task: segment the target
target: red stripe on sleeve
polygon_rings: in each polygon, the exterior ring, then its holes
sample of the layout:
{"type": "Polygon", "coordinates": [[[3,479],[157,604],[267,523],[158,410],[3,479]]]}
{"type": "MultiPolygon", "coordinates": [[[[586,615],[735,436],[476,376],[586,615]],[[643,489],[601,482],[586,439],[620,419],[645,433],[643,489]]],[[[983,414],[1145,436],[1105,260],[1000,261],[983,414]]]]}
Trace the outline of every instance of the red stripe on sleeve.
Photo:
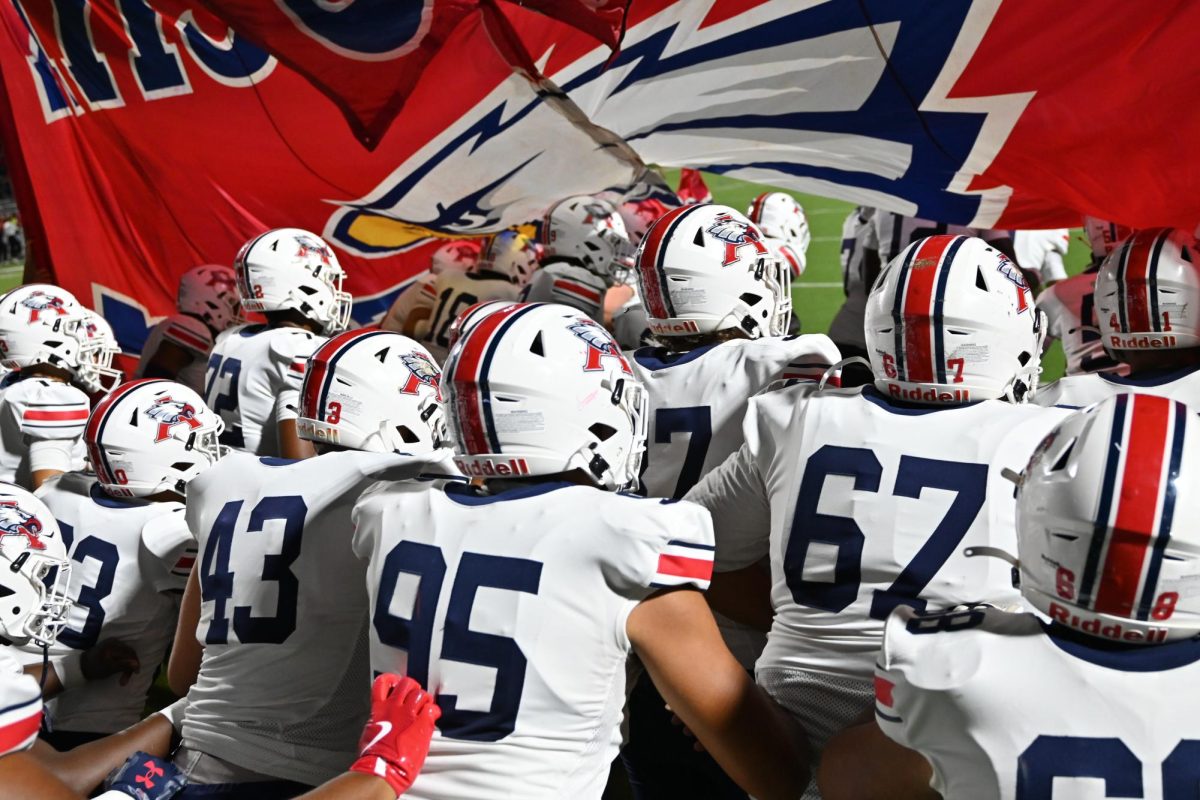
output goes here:
{"type": "Polygon", "coordinates": [[[73,409],[69,410],[44,411],[42,410],[26,410],[23,415],[24,419],[30,421],[53,421],[60,422],[79,421],[81,422],[87,420],[89,413],[86,409],[73,409]]]}
{"type": "Polygon", "coordinates": [[[177,326],[172,325],[166,330],[166,335],[177,340],[184,345],[200,350],[209,350],[209,343],[190,331],[177,326]]]}
{"type": "Polygon", "coordinates": [[[894,698],[893,696],[894,686],[893,682],[879,676],[875,676],[874,681],[874,689],[876,700],[883,705],[889,708],[894,708],[894,698]]]}
{"type": "Polygon", "coordinates": [[[599,293],[592,290],[582,285],[560,279],[554,281],[553,285],[555,289],[580,296],[595,303],[599,302],[601,298],[599,293]]]}
{"type": "Polygon", "coordinates": [[[707,581],[711,580],[713,568],[713,560],[690,558],[676,555],[660,554],[657,569],[658,574],[707,581]]]}
{"type": "Polygon", "coordinates": [[[30,712],[29,716],[11,723],[0,729],[0,755],[5,755],[23,748],[27,741],[36,735],[40,727],[42,712],[40,703],[32,703],[30,707],[30,712]]]}

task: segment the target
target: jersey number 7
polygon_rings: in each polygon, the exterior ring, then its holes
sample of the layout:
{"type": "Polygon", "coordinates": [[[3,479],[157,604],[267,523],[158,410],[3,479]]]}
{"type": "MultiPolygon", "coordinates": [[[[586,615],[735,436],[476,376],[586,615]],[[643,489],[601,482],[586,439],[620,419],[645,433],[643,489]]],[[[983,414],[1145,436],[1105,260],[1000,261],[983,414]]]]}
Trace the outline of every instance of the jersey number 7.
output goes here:
{"type": "MultiPolygon", "coordinates": [[[[861,581],[864,535],[854,518],[818,513],[818,504],[828,475],[852,477],[854,491],[879,492],[883,468],[872,450],[826,445],[814,453],[806,463],[784,560],[785,578],[797,604],[835,613],[843,610],[857,599],[861,581]],[[832,546],[837,551],[833,582],[805,579],[805,563],[813,544],[832,546]]],[[[945,515],[908,564],[887,590],[875,590],[869,615],[875,619],[885,619],[895,607],[904,604],[922,612],[928,603],[918,596],[956,550],[985,502],[988,467],[984,464],[947,461],[902,455],[892,495],[918,499],[926,487],[954,492],[955,497],[945,515]]]]}

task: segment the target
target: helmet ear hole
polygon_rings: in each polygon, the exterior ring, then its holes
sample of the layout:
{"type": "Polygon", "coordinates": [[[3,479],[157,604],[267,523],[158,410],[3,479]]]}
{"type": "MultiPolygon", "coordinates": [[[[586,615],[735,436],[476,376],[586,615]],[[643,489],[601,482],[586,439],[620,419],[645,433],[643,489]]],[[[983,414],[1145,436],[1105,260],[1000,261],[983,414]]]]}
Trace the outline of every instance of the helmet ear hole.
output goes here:
{"type": "Polygon", "coordinates": [[[698,228],[696,231],[693,241],[694,245],[702,247],[704,246],[704,241],[703,230],[698,228]]]}
{"type": "Polygon", "coordinates": [[[536,335],[530,346],[530,352],[536,355],[543,357],[545,356],[543,342],[542,332],[540,330],[536,335]]]}
{"type": "Polygon", "coordinates": [[[1078,439],[1071,441],[1065,448],[1056,462],[1050,469],[1051,472],[1056,472],[1065,469],[1078,439]]]}
{"type": "Polygon", "coordinates": [[[396,429],[402,440],[407,444],[414,444],[420,442],[420,437],[407,426],[399,425],[396,429]]]}
{"type": "Polygon", "coordinates": [[[171,465],[172,469],[182,472],[186,471],[190,469],[194,466],[194,462],[176,462],[171,465]]]}
{"type": "Polygon", "coordinates": [[[589,432],[596,436],[599,441],[605,441],[612,437],[616,433],[616,429],[608,425],[601,423],[595,423],[588,428],[589,432]]]}
{"type": "Polygon", "coordinates": [[[1018,361],[1022,367],[1026,366],[1029,362],[1031,360],[1032,356],[1028,351],[1024,351],[1018,355],[1018,361]]]}
{"type": "Polygon", "coordinates": [[[740,295],[739,299],[743,302],[752,307],[761,301],[761,296],[748,292],[740,295]]]}
{"type": "Polygon", "coordinates": [[[976,282],[976,287],[981,290],[987,291],[988,287],[981,267],[977,269],[976,282]]]}

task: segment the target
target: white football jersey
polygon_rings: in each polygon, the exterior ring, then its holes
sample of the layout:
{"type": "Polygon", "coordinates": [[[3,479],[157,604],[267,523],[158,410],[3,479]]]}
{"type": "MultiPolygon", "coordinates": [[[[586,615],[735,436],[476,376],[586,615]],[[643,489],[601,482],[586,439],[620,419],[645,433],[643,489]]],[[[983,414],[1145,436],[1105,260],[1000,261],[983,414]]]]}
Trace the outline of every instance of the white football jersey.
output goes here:
{"type": "Polygon", "coordinates": [[[1015,254],[1019,265],[1038,274],[1043,282],[1061,281],[1067,277],[1063,260],[1068,251],[1070,238],[1068,229],[1041,229],[1037,230],[1019,230],[1014,232],[1013,237],[1015,254]]]}
{"type": "Polygon", "coordinates": [[[644,499],[571,484],[539,484],[482,497],[462,482],[442,488],[411,483],[377,485],[364,494],[355,510],[354,551],[369,561],[368,582],[372,605],[371,668],[410,675],[436,696],[443,711],[425,765],[404,800],[472,800],[496,798],[599,800],[619,745],[629,643],[625,625],[632,608],[660,587],[687,586],[706,589],[711,572],[712,538],[709,514],[691,504],[644,499]]]}
{"type": "Polygon", "coordinates": [[[226,428],[220,440],[230,447],[259,455],[276,456],[280,455],[277,423],[297,418],[300,389],[308,357],[326,339],[308,331],[293,327],[269,328],[261,323],[231,327],[219,335],[208,362],[203,395],[207,405],[221,416],[226,428]]]}
{"type": "Polygon", "coordinates": [[[1010,238],[1011,234],[1008,230],[986,229],[947,224],[878,209],[873,216],[881,264],[885,265],[911,243],[930,236],[947,234],[979,237],[989,242],[1010,238]]]}
{"type": "Polygon", "coordinates": [[[52,653],[89,649],[102,639],[120,639],[136,651],[142,668],[122,687],[117,675],[72,686],[48,704],[48,713],[53,729],[93,733],[115,733],[141,720],[148,692],[173,636],[179,600],[195,558],[195,542],[187,526],[182,503],[112,498],[103,492],[94,476],[72,471],[45,483],[36,493],[58,520],[72,565],[69,595],[74,602],[52,653]]]}
{"type": "Polygon", "coordinates": [[[642,483],[646,496],[679,499],[707,473],[738,449],[743,441],[742,422],[750,399],[776,380],[803,380],[815,385],[827,370],[841,359],[837,348],[826,335],[810,335],[732,340],[682,353],[671,352],[663,348],[642,348],[632,353],[631,366],[647,392],[650,417],[642,483]]]}
{"type": "Polygon", "coordinates": [[[768,643],[756,666],[757,681],[803,722],[817,752],[828,738],[869,706],[871,674],[887,616],[898,604],[935,610],[974,600],[1002,605],[1020,601],[1007,565],[996,559],[963,557],[965,546],[991,545],[1016,552],[1014,486],[1000,473],[1003,468],[1021,471],[1044,435],[1070,412],[991,400],[958,406],[893,405],[871,386],[859,392],[829,391],[804,399],[801,386],[762,394],[751,401],[745,423],[746,444],[686,496],[712,511],[717,541],[717,570],[733,570],[770,557],[775,615],[768,643]]]}
{"type": "Polygon", "coordinates": [[[140,378],[145,377],[145,371],[163,342],[169,342],[192,355],[192,361],[181,369],[173,379],[199,393],[203,392],[205,375],[209,354],[213,346],[213,335],[207,324],[198,318],[187,314],[177,313],[158,322],[150,331],[143,347],[135,377],[140,378]]]}
{"type": "Polygon", "coordinates": [[[420,305],[430,305],[436,297],[433,287],[436,277],[431,271],[427,270],[415,276],[410,283],[397,297],[388,311],[383,327],[399,332],[413,309],[420,305]]]}
{"type": "Polygon", "coordinates": [[[13,656],[11,647],[0,645],[0,757],[29,749],[37,738],[42,718],[42,703],[41,688],[35,678],[23,674],[20,662],[13,656]]]}
{"type": "Polygon", "coordinates": [[[1107,371],[1128,372],[1128,367],[1113,360],[1104,349],[1094,309],[1095,270],[1090,270],[1061,281],[1049,287],[1037,297],[1037,307],[1045,313],[1047,318],[1047,347],[1054,340],[1061,341],[1066,363],[1066,375],[1075,375],[1107,371]]]}
{"type": "Polygon", "coordinates": [[[1088,642],[1084,634],[1063,632],[1030,614],[1010,614],[992,608],[921,618],[902,608],[889,619],[876,676],[876,717],[883,731],[899,744],[922,753],[934,768],[933,787],[947,800],[1004,800],[1090,798],[1191,798],[1197,795],[1197,755],[1200,751],[1200,706],[1194,690],[1200,678],[1200,643],[1195,640],[1117,650],[1088,642]]]}
{"type": "Polygon", "coordinates": [[[356,745],[370,708],[366,637],[367,605],[364,568],[351,551],[351,509],[362,489],[381,476],[413,477],[432,460],[353,451],[333,453],[299,461],[231,454],[193,480],[188,487],[187,519],[198,540],[199,558],[197,572],[203,600],[196,635],[204,650],[198,679],[189,692],[182,734],[186,745],[259,773],[316,785],[346,770],[357,754],[356,745]]]}
{"type": "Polygon", "coordinates": [[[538,269],[524,290],[522,297],[525,302],[538,302],[557,303],[578,309],[599,324],[604,325],[604,301],[608,286],[604,280],[585,268],[564,262],[553,262],[538,269]]]}
{"type": "Polygon", "coordinates": [[[830,326],[829,335],[835,342],[853,346],[865,351],[865,311],[867,299],[871,288],[865,273],[866,251],[879,251],[878,240],[873,220],[875,208],[859,207],[849,214],[843,222],[840,257],[843,274],[843,286],[846,300],[835,316],[830,326]]]}
{"type": "Polygon", "coordinates": [[[69,452],[69,469],[83,469],[86,452],[82,437],[90,409],[88,397],[75,386],[39,377],[20,378],[19,373],[14,373],[5,380],[0,392],[0,481],[31,487],[31,448],[36,448],[40,442],[51,442],[69,452]]]}
{"type": "Polygon", "coordinates": [[[414,338],[424,345],[439,365],[444,361],[451,345],[449,337],[453,324],[460,314],[476,303],[496,300],[516,301],[520,294],[520,288],[506,278],[496,278],[473,273],[446,271],[438,275],[432,285],[432,292],[423,291],[415,306],[432,308],[428,321],[422,322],[414,338]]]}
{"type": "Polygon", "coordinates": [[[1200,405],[1200,367],[1186,367],[1181,369],[1148,371],[1127,375],[1115,373],[1098,373],[1067,376],[1038,390],[1032,400],[1039,405],[1081,408],[1119,394],[1135,392],[1166,397],[1194,405],[1200,405]]]}

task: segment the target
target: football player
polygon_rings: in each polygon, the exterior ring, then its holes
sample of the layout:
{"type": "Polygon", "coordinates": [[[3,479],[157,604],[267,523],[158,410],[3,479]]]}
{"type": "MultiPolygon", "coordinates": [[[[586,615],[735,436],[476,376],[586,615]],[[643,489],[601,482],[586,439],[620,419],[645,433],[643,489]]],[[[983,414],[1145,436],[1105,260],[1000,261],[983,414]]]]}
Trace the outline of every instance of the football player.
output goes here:
{"type": "Polygon", "coordinates": [[[807,251],[812,239],[808,222],[802,206],[789,194],[782,192],[766,192],[757,196],[751,203],[746,213],[747,217],[759,228],[771,252],[786,268],[791,279],[799,278],[805,272],[807,251]]]}
{"type": "Polygon", "coordinates": [[[702,508],[619,493],[636,485],[645,438],[645,394],[613,339],[596,322],[576,310],[552,303],[508,307],[482,318],[459,339],[448,359],[443,389],[458,467],[479,483],[380,483],[368,490],[355,508],[354,550],[369,563],[372,669],[404,672],[438,696],[443,713],[424,769],[407,796],[424,800],[449,797],[600,798],[618,747],[627,656],[636,651],[679,716],[731,774],[761,798],[795,798],[807,776],[803,738],[757,688],[724,647],[701,593],[708,583],[712,554],[711,526],[702,508]]]}
{"type": "Polygon", "coordinates": [[[1038,298],[1037,305],[1047,316],[1047,347],[1054,340],[1061,341],[1066,362],[1066,375],[1076,375],[1094,372],[1118,372],[1126,375],[1129,367],[1116,361],[1105,351],[1095,311],[1094,294],[1096,276],[1104,259],[1132,233],[1131,229],[1091,217],[1085,217],[1085,226],[1092,252],[1092,262],[1081,274],[1069,277],[1046,289],[1038,298]]]}
{"type": "Polygon", "coordinates": [[[93,310],[85,307],[83,311],[84,318],[82,328],[87,338],[81,354],[82,358],[91,362],[90,370],[94,372],[99,389],[90,392],[90,399],[96,403],[106,393],[123,381],[124,376],[121,370],[112,366],[114,360],[121,352],[112,327],[105,318],[93,310]]]}
{"type": "Polygon", "coordinates": [[[1044,617],[980,607],[929,616],[901,606],[889,617],[875,676],[875,720],[845,731],[828,747],[820,778],[826,800],[896,800],[943,797],[947,800],[990,800],[1084,796],[1182,798],[1196,794],[1196,740],[1200,738],[1200,708],[1192,693],[1200,672],[1200,613],[1190,589],[1200,578],[1200,541],[1194,523],[1200,510],[1200,408],[1159,396],[1132,394],[1110,398],[1062,422],[1038,450],[1019,481],[1017,519],[1020,592],[1044,617]]]}
{"type": "Polygon", "coordinates": [[[208,361],[203,395],[208,406],[221,416],[225,424],[222,444],[257,455],[299,458],[310,456],[313,448],[295,435],[299,389],[307,358],[326,336],[345,330],[350,318],[352,297],[341,290],[345,274],[331,248],[316,235],[300,229],[285,228],[268,231],[244,244],[235,261],[239,297],[244,310],[263,313],[267,323],[240,325],[220,333],[208,361]]]}
{"type": "Polygon", "coordinates": [[[52,476],[83,466],[84,448],[81,438],[90,408],[87,393],[101,390],[101,377],[91,353],[95,348],[84,327],[84,310],[71,293],[53,285],[33,284],[16,288],[0,298],[0,356],[5,367],[18,371],[5,377],[0,392],[0,480],[35,489],[52,476]]]}
{"type": "Polygon", "coordinates": [[[1100,344],[1115,361],[1127,366],[1126,375],[1111,371],[1070,375],[1046,387],[1036,398],[1040,404],[1082,407],[1119,393],[1135,391],[1164,396],[1200,405],[1200,263],[1200,255],[1190,243],[1190,233],[1181,230],[1151,229],[1136,232],[1107,257],[1095,276],[1094,303],[1101,339],[1100,344]]]}
{"type": "Polygon", "coordinates": [[[62,754],[37,738],[42,718],[41,689],[34,678],[23,674],[14,653],[15,648],[51,648],[64,625],[71,602],[67,592],[71,568],[58,524],[44,504],[25,490],[10,484],[0,484],[0,595],[6,599],[0,606],[0,796],[8,800],[76,800],[91,793],[111,770],[130,758],[129,766],[140,767],[143,781],[136,783],[132,773],[123,772],[110,791],[100,796],[105,799],[136,797],[146,800],[168,800],[182,785],[169,765],[139,750],[165,755],[170,743],[173,728],[165,715],[157,714],[125,731],[62,754]],[[154,778],[146,786],[146,775],[154,778]]]}
{"type": "MultiPolygon", "coordinates": [[[[831,323],[829,335],[844,357],[867,358],[865,331],[865,313],[867,298],[881,267],[877,235],[873,221],[875,209],[861,206],[850,213],[843,222],[840,257],[843,274],[843,287],[846,299],[831,323]]],[[[872,373],[860,363],[851,363],[844,366],[841,373],[842,386],[855,387],[873,382],[872,373]]]]}
{"type": "Polygon", "coordinates": [[[176,381],[198,392],[202,391],[209,354],[217,335],[240,320],[241,314],[236,287],[236,273],[227,266],[205,265],[193,268],[181,276],[177,292],[177,313],[163,319],[150,330],[142,351],[135,377],[163,378],[176,381]]]}
{"type": "Polygon", "coordinates": [[[549,302],[563,304],[578,309],[601,325],[605,324],[605,298],[609,287],[627,282],[632,261],[633,248],[621,216],[610,202],[602,198],[585,195],[577,195],[561,200],[548,209],[543,222],[544,256],[541,267],[534,275],[522,298],[530,302],[549,302]]]}
{"type": "Polygon", "coordinates": [[[335,335],[312,355],[301,393],[298,435],[318,444],[319,456],[301,462],[233,453],[189,484],[186,518],[197,538],[200,557],[186,590],[168,676],[173,691],[187,696],[180,751],[174,756],[193,784],[235,784],[229,796],[262,797],[272,792],[297,794],[334,777],[356,758],[356,743],[368,712],[365,568],[350,551],[351,506],[368,483],[382,476],[415,477],[427,462],[395,453],[430,454],[438,446],[442,426],[437,398],[440,371],[424,349],[399,333],[362,329],[335,335]]]}
{"type": "MultiPolygon", "coordinates": [[[[750,398],[776,380],[806,379],[814,385],[841,357],[830,339],[822,334],[783,338],[790,318],[789,273],[769,251],[758,227],[730,206],[705,204],[679,207],[659,219],[644,238],[636,256],[636,271],[640,293],[646,302],[649,331],[666,346],[641,348],[633,353],[631,367],[647,392],[649,413],[647,451],[641,478],[647,496],[680,499],[700,478],[736,451],[743,441],[741,425],[750,398]]],[[[672,794],[745,797],[729,783],[707,756],[698,756],[670,719],[648,676],[640,678],[631,700],[630,733],[623,757],[638,798],[668,797],[672,794]]],[[[743,667],[751,670],[765,642],[765,634],[716,617],[726,642],[743,667]]]]}
{"type": "Polygon", "coordinates": [[[1034,272],[1039,278],[1042,286],[1047,287],[1066,278],[1066,271],[1063,259],[1069,248],[1070,237],[1068,229],[1042,229],[1038,230],[1019,230],[1012,233],[1017,262],[1022,268],[1034,272]]]}
{"type": "Polygon", "coordinates": [[[380,325],[381,329],[402,332],[412,312],[419,304],[425,308],[423,315],[429,314],[429,300],[421,300],[423,294],[432,299],[437,296],[433,286],[438,276],[444,272],[467,272],[475,268],[480,256],[481,244],[473,240],[455,240],[442,245],[434,251],[429,269],[419,273],[397,297],[380,325]]]}
{"type": "Polygon", "coordinates": [[[1045,434],[1069,412],[1022,403],[1037,387],[1041,333],[1030,290],[1013,262],[981,239],[946,234],[923,239],[909,246],[885,268],[872,291],[866,312],[867,340],[875,383],[858,391],[833,390],[806,397],[807,387],[797,386],[760,395],[751,401],[745,423],[745,445],[687,494],[712,512],[717,539],[718,581],[740,577],[769,555],[773,623],[767,646],[756,666],[756,679],[805,726],[817,754],[829,738],[871,707],[872,668],[887,616],[898,604],[931,611],[969,601],[1011,602],[1017,598],[1006,571],[984,559],[966,559],[959,554],[964,544],[1009,546],[1015,538],[1013,496],[1000,472],[1021,467],[1045,434]]]}
{"type": "Polygon", "coordinates": [[[532,240],[518,232],[509,230],[499,233],[490,240],[475,270],[467,272],[445,271],[436,278],[428,292],[424,293],[405,323],[403,332],[421,342],[436,360],[443,361],[450,347],[449,332],[454,322],[465,309],[477,303],[495,300],[515,301],[537,267],[536,248],[532,240]]]}
{"type": "Polygon", "coordinates": [[[217,442],[223,423],[190,388],[165,380],[145,379],[126,383],[107,395],[90,415],[84,438],[95,474],[79,471],[66,473],[45,483],[38,494],[57,520],[73,566],[67,595],[74,601],[58,639],[58,652],[90,650],[103,639],[117,639],[132,647],[135,664],[144,667],[124,676],[83,682],[73,669],[57,669],[65,691],[51,703],[49,741],[61,751],[120,730],[141,719],[150,685],[172,639],[181,594],[195,557],[195,543],[185,523],[183,502],[188,483],[222,456],[224,449],[217,442]]]}
{"type": "MultiPolygon", "coordinates": [[[[981,238],[1019,266],[1011,231],[998,229],[985,229],[947,224],[878,209],[873,217],[881,264],[888,264],[902,251],[912,244],[924,238],[939,235],[962,235],[981,238]]],[[[1035,272],[1022,270],[1028,282],[1037,277],[1035,272]]]]}

